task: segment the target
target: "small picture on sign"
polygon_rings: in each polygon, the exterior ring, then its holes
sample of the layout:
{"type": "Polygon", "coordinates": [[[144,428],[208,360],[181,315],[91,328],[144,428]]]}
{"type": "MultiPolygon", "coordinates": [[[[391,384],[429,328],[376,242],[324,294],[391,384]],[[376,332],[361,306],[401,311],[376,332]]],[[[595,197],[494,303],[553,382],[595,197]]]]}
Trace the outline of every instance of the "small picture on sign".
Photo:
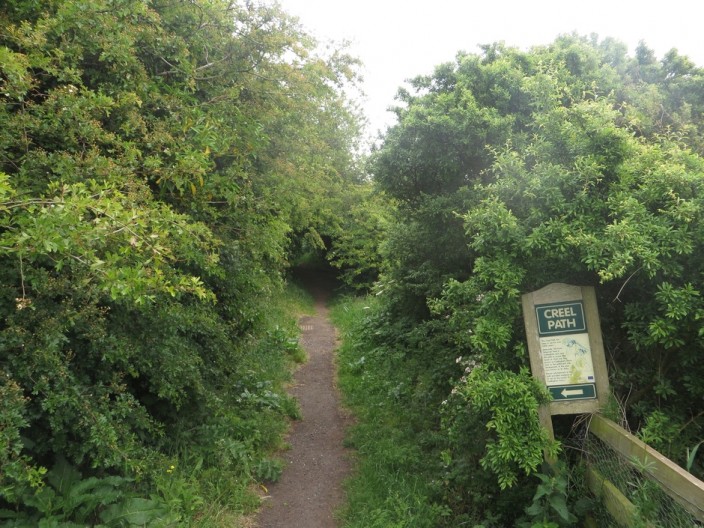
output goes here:
{"type": "Polygon", "coordinates": [[[540,338],[540,346],[547,386],[553,386],[585,383],[594,381],[594,372],[589,345],[589,337],[587,333],[564,336],[549,336],[540,338]]]}
{"type": "Polygon", "coordinates": [[[577,356],[584,355],[588,353],[588,349],[577,341],[576,339],[569,337],[571,338],[565,338],[563,342],[567,349],[573,349],[573,353],[577,356]]]}

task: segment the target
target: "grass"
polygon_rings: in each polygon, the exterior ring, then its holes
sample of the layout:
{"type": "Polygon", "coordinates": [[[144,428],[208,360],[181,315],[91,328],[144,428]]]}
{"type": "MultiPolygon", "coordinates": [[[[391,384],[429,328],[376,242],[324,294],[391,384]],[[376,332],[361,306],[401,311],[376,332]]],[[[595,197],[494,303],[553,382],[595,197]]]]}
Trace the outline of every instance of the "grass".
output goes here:
{"type": "Polygon", "coordinates": [[[314,299],[306,289],[298,282],[294,280],[288,281],[284,290],[277,300],[276,307],[277,305],[284,315],[290,318],[296,319],[301,315],[311,315],[315,313],[314,299]]]}
{"type": "Polygon", "coordinates": [[[405,381],[403,372],[393,360],[393,351],[380,347],[375,347],[366,339],[365,320],[374,313],[376,307],[374,298],[343,297],[332,305],[331,316],[342,337],[342,344],[338,353],[339,382],[345,404],[351,409],[356,418],[356,423],[349,432],[346,443],[357,451],[357,462],[354,474],[347,483],[348,502],[341,515],[345,528],[430,528],[442,525],[442,518],[449,513],[433,500],[435,485],[428,477],[429,469],[436,467],[435,461],[428,458],[420,446],[413,425],[416,420],[405,399],[400,394],[405,381]]]}
{"type": "MultiPolygon", "coordinates": [[[[284,444],[284,436],[288,426],[287,418],[295,418],[298,413],[297,401],[283,397],[282,402],[284,413],[263,412],[251,417],[248,425],[261,440],[260,452],[251,455],[252,459],[260,458],[258,465],[245,471],[230,471],[213,469],[193,471],[194,477],[183,484],[183,489],[169,490],[178,496],[188,492],[204,502],[188,524],[195,528],[254,528],[256,511],[259,506],[259,481],[266,480],[276,473],[277,465],[276,453],[284,444]]],[[[267,330],[263,338],[251,344],[251,349],[244,359],[252,372],[256,372],[259,379],[269,381],[277,392],[283,392],[285,383],[290,380],[293,366],[306,360],[305,354],[298,344],[299,331],[297,322],[300,316],[314,313],[314,301],[305,289],[295,281],[289,281],[281,292],[274,295],[265,303],[264,326],[267,330]]]]}

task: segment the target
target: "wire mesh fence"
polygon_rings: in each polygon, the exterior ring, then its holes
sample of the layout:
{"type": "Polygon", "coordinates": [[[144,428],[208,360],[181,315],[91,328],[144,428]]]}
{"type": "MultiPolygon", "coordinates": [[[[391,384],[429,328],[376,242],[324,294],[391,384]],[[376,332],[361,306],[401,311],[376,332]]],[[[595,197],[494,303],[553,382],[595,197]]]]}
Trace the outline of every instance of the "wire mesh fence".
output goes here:
{"type": "Polygon", "coordinates": [[[703,528],[704,524],[674,498],[663,489],[662,485],[651,477],[655,471],[647,457],[643,460],[635,457],[627,457],[617,451],[590,431],[587,423],[582,423],[573,433],[570,443],[572,447],[580,452],[586,467],[584,487],[592,490],[598,497],[593,514],[594,524],[600,528],[617,527],[623,526],[637,528],[703,528]]]}

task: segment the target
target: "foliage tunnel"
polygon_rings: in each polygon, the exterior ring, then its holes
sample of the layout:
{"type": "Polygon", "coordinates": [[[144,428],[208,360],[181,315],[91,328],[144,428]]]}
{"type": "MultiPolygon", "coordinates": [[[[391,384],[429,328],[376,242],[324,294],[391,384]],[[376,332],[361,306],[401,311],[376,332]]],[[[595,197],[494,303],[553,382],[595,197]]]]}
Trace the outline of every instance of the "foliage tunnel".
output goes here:
{"type": "Polygon", "coordinates": [[[263,307],[281,287],[293,239],[339,233],[337,206],[357,192],[356,144],[360,120],[348,94],[356,84],[356,61],[339,49],[322,56],[313,39],[277,7],[229,1],[73,0],[13,0],[0,6],[0,473],[0,516],[11,526],[33,524],[40,519],[119,526],[159,519],[165,524],[199,515],[200,504],[192,475],[207,483],[213,470],[259,480],[272,473],[265,454],[276,446],[287,416],[297,412],[280,388],[291,350],[289,330],[273,327],[263,307]],[[94,500],[70,494],[93,490],[94,500]]]}

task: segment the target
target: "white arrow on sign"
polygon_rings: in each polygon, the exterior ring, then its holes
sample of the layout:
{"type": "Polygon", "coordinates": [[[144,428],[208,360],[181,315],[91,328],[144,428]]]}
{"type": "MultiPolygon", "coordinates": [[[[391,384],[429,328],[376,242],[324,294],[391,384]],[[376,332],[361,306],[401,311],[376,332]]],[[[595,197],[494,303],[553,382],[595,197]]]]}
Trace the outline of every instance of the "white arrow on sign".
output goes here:
{"type": "Polygon", "coordinates": [[[560,394],[565,398],[567,398],[571,396],[580,396],[584,395],[584,393],[583,389],[570,390],[564,389],[563,390],[560,394]]]}

